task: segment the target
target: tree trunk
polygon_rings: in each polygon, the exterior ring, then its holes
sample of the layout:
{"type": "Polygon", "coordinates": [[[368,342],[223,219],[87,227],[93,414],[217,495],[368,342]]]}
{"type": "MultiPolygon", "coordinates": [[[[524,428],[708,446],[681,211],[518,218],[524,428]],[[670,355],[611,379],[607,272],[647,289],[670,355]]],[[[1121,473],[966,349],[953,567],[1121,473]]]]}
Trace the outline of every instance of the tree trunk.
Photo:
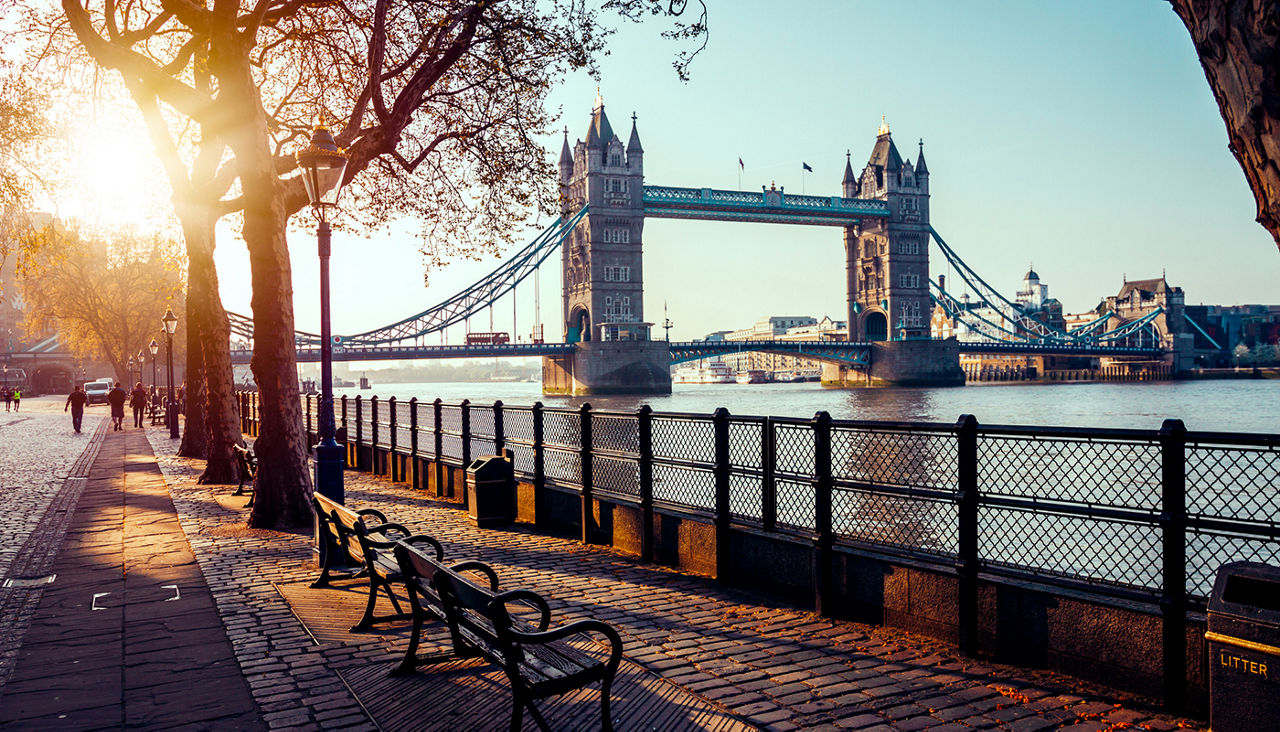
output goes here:
{"type": "Polygon", "coordinates": [[[239,470],[231,446],[244,444],[239,425],[229,348],[229,324],[219,296],[218,278],[214,259],[216,215],[206,208],[192,212],[183,226],[187,246],[189,282],[187,309],[192,337],[198,332],[198,341],[193,343],[189,335],[189,363],[193,354],[198,354],[203,378],[188,380],[188,407],[184,446],[189,436],[200,435],[205,444],[206,469],[197,482],[204,484],[226,484],[239,482],[239,470]],[[200,403],[198,411],[191,406],[196,398],[200,403]],[[198,397],[193,393],[198,384],[198,397]]]}
{"type": "Polygon", "coordinates": [[[250,526],[261,528],[290,529],[311,526],[311,484],[297,375],[290,261],[286,238],[286,217],[282,194],[278,188],[265,112],[261,106],[246,52],[234,26],[215,29],[211,63],[220,84],[219,100],[223,110],[235,109],[236,115],[225,117],[226,139],[235,154],[244,205],[243,237],[249,250],[253,289],[251,303],[254,322],[254,354],[250,364],[259,388],[261,404],[260,435],[254,446],[259,463],[250,526]]]}
{"type": "Polygon", "coordinates": [[[202,344],[207,342],[204,307],[209,295],[202,274],[191,272],[194,268],[191,262],[192,240],[184,235],[187,241],[189,272],[186,311],[186,324],[185,415],[185,424],[178,453],[182,457],[205,459],[208,453],[209,439],[205,416],[206,391],[205,386],[205,367],[202,344]]]}
{"type": "MultiPolygon", "coordinates": [[[[219,299],[214,297],[208,319],[210,338],[204,348],[207,399],[206,412],[210,444],[206,467],[198,482],[220,484],[236,483],[239,479],[239,467],[234,457],[231,446],[245,444],[241,432],[230,355],[230,332],[228,319],[219,299]]],[[[216,272],[210,271],[216,293],[216,272]]]]}
{"type": "Polygon", "coordinates": [[[1271,0],[1171,0],[1174,9],[1188,29],[1227,128],[1231,150],[1242,167],[1257,202],[1257,221],[1271,233],[1280,247],[1280,118],[1280,8],[1271,0]]]}

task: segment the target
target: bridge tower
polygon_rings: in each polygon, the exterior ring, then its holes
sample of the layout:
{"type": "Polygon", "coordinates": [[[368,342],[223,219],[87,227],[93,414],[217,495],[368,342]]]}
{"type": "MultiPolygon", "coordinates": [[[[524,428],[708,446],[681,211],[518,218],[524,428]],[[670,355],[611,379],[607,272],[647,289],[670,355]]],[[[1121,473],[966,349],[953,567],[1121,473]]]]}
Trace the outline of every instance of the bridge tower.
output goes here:
{"type": "MultiPolygon", "coordinates": [[[[898,384],[941,384],[964,383],[955,343],[929,341],[929,317],[932,307],[929,292],[929,171],[924,157],[922,139],[916,163],[903,158],[894,144],[888,124],[882,120],[872,152],[860,175],[856,175],[848,158],[842,182],[843,197],[885,200],[890,211],[887,219],[867,219],[861,224],[844,228],[849,339],[876,343],[868,379],[898,384]]],[[[831,381],[848,381],[846,372],[831,381]]]]}
{"type": "Polygon", "coordinates": [[[898,340],[928,335],[928,315],[931,309],[928,290],[929,172],[924,158],[922,141],[916,164],[902,158],[893,141],[887,123],[882,122],[869,159],[861,174],[856,176],[848,160],[842,185],[845,198],[879,199],[887,202],[890,213],[888,219],[869,219],[860,226],[845,227],[849,321],[852,340],[871,341],[898,340]]]}
{"type": "Polygon", "coordinates": [[[634,114],[629,140],[625,146],[610,125],[602,99],[597,95],[586,137],[570,148],[567,128],[559,162],[562,215],[566,219],[586,205],[589,209],[562,244],[563,307],[564,340],[578,345],[574,355],[544,358],[543,386],[546,393],[669,393],[671,388],[669,350],[664,342],[650,341],[652,323],[644,321],[642,247],[644,217],[643,194],[643,151],[634,114]]]}

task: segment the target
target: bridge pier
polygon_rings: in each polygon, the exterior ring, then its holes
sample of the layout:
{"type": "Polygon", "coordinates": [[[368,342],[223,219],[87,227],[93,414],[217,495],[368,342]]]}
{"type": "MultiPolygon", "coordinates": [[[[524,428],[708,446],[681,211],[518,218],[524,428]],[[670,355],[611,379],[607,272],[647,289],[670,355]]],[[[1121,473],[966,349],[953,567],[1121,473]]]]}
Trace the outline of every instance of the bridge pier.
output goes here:
{"type": "Polygon", "coordinates": [[[829,364],[823,367],[822,383],[827,386],[843,387],[864,386],[962,386],[966,380],[959,364],[959,345],[955,338],[944,340],[930,340],[926,339],[878,342],[872,343],[870,368],[865,371],[829,364]]]}
{"type": "Polygon", "coordinates": [[[667,342],[635,341],[591,341],[576,344],[572,354],[543,357],[543,393],[550,394],[590,395],[599,394],[667,394],[671,392],[670,351],[667,342]]]}

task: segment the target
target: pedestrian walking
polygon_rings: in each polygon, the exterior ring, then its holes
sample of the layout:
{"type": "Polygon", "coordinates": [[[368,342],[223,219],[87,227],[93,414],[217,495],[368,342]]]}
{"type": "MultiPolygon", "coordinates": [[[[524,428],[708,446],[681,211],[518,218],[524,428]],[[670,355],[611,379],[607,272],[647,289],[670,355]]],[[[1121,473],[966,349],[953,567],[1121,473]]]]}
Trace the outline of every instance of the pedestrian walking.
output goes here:
{"type": "Polygon", "coordinates": [[[148,398],[146,391],[141,381],[136,383],[131,393],[130,403],[133,411],[134,425],[139,428],[143,427],[143,417],[146,409],[148,398]]]}
{"type": "Polygon", "coordinates": [[[123,430],[122,421],[124,417],[124,406],[129,397],[128,393],[124,390],[119,382],[115,382],[114,388],[108,393],[107,398],[111,408],[111,414],[113,426],[113,430],[123,430]]]}
{"type": "Polygon", "coordinates": [[[64,412],[70,410],[73,424],[74,431],[80,434],[83,417],[84,408],[88,400],[87,394],[84,391],[82,386],[77,385],[73,391],[69,396],[64,407],[64,412]]]}
{"type": "Polygon", "coordinates": [[[15,387],[12,391],[13,412],[19,411],[20,402],[21,398],[21,392],[19,387],[15,387]]]}
{"type": "Polygon", "coordinates": [[[12,390],[6,386],[3,390],[3,396],[5,403],[6,411],[11,411],[12,390]]]}

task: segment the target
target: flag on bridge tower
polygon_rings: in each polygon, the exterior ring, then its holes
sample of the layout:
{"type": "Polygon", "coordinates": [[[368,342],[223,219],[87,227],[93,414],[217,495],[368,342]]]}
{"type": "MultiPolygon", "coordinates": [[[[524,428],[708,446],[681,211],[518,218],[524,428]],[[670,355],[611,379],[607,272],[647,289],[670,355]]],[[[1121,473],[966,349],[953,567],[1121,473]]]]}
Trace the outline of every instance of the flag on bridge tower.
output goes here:
{"type": "Polygon", "coordinates": [[[804,171],[813,172],[813,168],[806,163],[802,161],[802,167],[804,171]]]}

